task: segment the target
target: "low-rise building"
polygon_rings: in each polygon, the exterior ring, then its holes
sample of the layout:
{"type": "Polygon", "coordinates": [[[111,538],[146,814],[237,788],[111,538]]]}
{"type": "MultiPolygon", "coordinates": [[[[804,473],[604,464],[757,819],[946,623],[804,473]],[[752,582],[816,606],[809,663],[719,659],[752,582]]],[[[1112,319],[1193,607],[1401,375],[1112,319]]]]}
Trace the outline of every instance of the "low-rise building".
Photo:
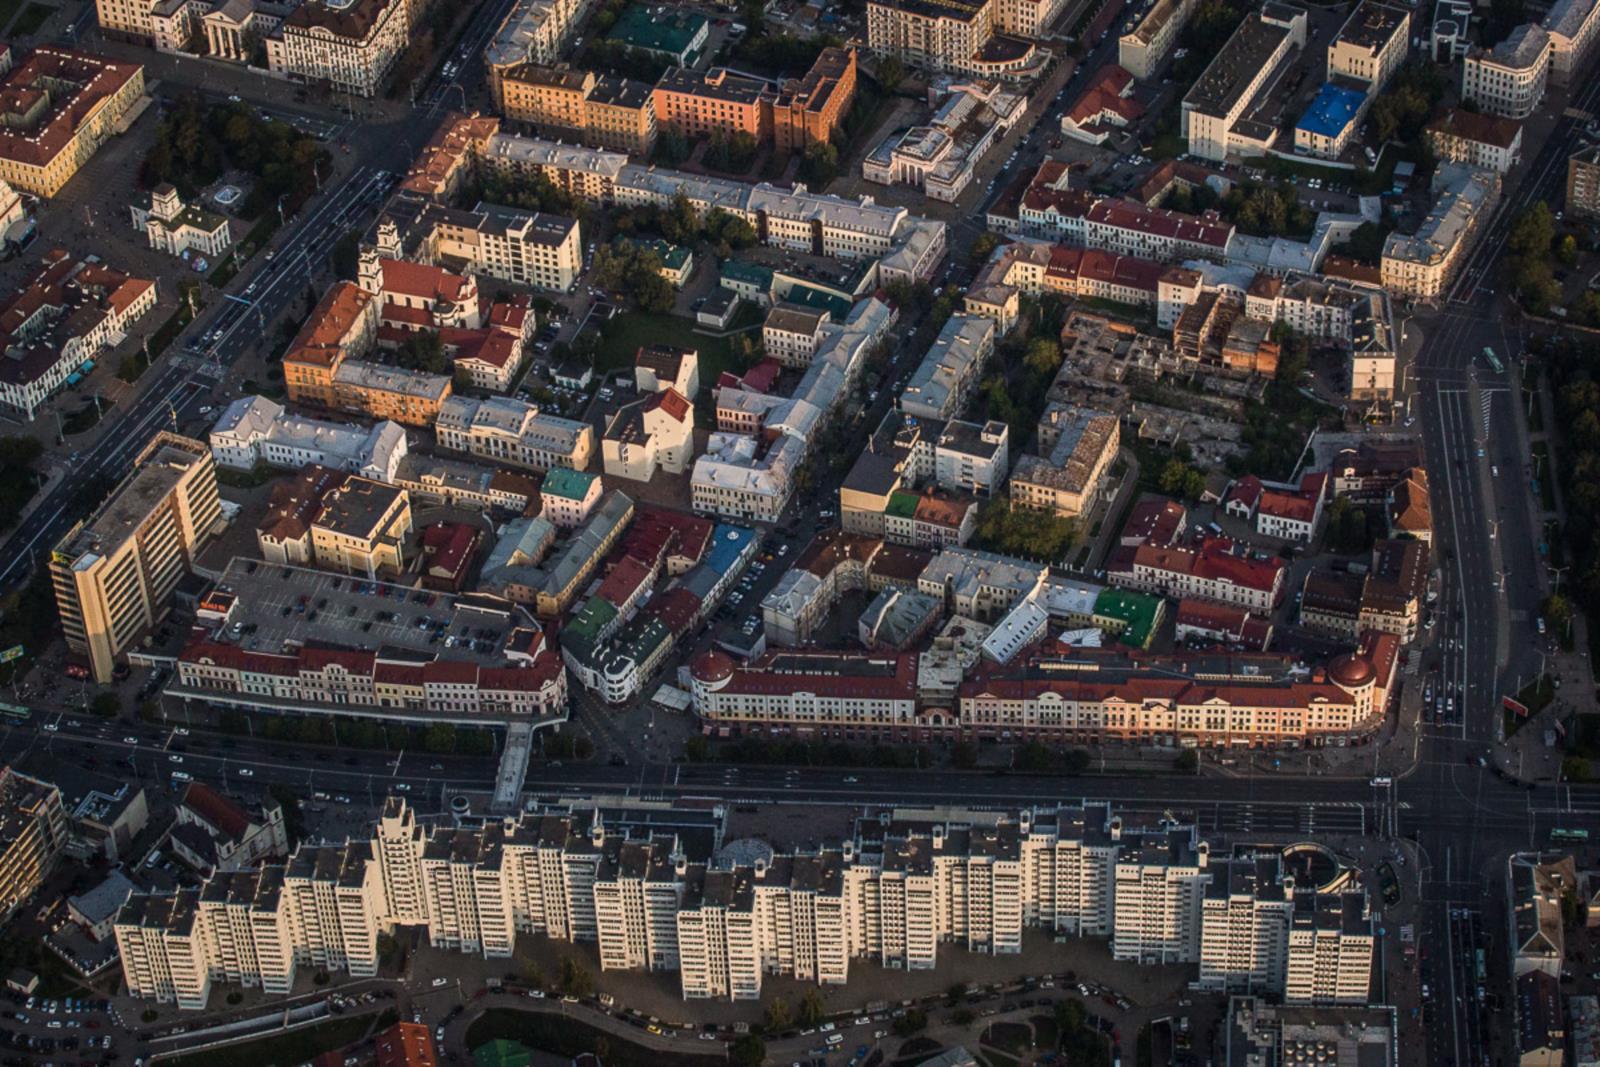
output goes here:
{"type": "Polygon", "coordinates": [[[1013,505],[1046,511],[1060,517],[1080,517],[1091,511],[1120,445],[1120,421],[1112,414],[1052,403],[1048,405],[1039,422],[1037,444],[1040,455],[1021,455],[1011,473],[1010,496],[1013,505]]]}
{"type": "Polygon", "coordinates": [[[129,276],[96,260],[78,259],[59,247],[44,255],[40,268],[0,305],[0,405],[31,421],[48,398],[65,384],[75,384],[103,353],[120,343],[136,321],[156,305],[157,282],[129,276]]]}
{"type": "Polygon", "coordinates": [[[1565,210],[1579,216],[1591,218],[1600,217],[1600,144],[1585,147],[1569,156],[1567,168],[1565,210]]]}
{"type": "Polygon", "coordinates": [[[1272,611],[1282,597],[1286,563],[1277,556],[1260,561],[1235,550],[1225,542],[1208,541],[1198,549],[1159,546],[1148,543],[1115,552],[1107,562],[1106,577],[1110,584],[1176,598],[1192,598],[1216,601],[1264,613],[1272,611]]]}
{"type": "Polygon", "coordinates": [[[589,424],[545,414],[538,407],[509,398],[493,397],[482,400],[453,395],[441,404],[434,426],[439,447],[530,469],[546,471],[563,466],[578,470],[586,468],[595,450],[595,431],[589,424]]]}
{"type": "Polygon", "coordinates": [[[684,474],[693,458],[694,410],[692,403],[673,387],[669,387],[619,409],[609,422],[601,440],[602,456],[605,472],[609,475],[641,481],[650,481],[658,470],[668,474],[684,474]]]}
{"type": "Polygon", "coordinates": [[[1446,291],[1469,252],[1480,226],[1492,213],[1500,192],[1498,176],[1490,171],[1455,164],[1442,165],[1434,178],[1436,197],[1433,207],[1414,235],[1390,234],[1385,242],[1380,266],[1383,287],[1393,295],[1421,299],[1435,299],[1446,291]]]}
{"type": "Polygon", "coordinates": [[[1154,75],[1197,5],[1193,0],[1156,0],[1155,4],[1147,9],[1134,28],[1119,38],[1118,64],[1138,79],[1147,81],[1154,75]]]}
{"type": "Polygon", "coordinates": [[[1249,116],[1258,93],[1274,76],[1282,64],[1306,43],[1306,12],[1283,4],[1269,3],[1260,11],[1249,14],[1182,100],[1182,130],[1192,155],[1222,162],[1231,154],[1253,154],[1272,146],[1277,131],[1249,116]]]}
{"type": "Polygon", "coordinates": [[[1455,108],[1428,124],[1425,131],[1428,142],[1436,158],[1486,169],[1504,175],[1521,159],[1522,124],[1513,119],[1455,108]]]}
{"type": "Polygon", "coordinates": [[[216,259],[232,244],[231,225],[226,217],[196,204],[185,204],[177,189],[169,183],[162,183],[149,194],[140,194],[130,206],[133,228],[144,233],[153,249],[186,258],[191,251],[216,259]]]}

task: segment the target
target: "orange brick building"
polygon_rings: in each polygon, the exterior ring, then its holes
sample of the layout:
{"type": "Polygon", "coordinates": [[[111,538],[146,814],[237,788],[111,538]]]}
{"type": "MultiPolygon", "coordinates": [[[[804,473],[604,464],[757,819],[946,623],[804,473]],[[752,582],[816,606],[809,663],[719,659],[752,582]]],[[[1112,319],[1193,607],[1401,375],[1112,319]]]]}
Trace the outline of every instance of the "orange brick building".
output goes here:
{"type": "Polygon", "coordinates": [[[759,142],[771,139],[780,151],[800,151],[813,141],[827,141],[849,110],[856,90],[857,63],[855,50],[825,48],[804,78],[787,80],[775,91],[768,83],[717,68],[703,73],[682,68],[670,68],[653,89],[655,119],[662,129],[673,129],[689,138],[747,133],[759,142]]]}
{"type": "Polygon", "coordinates": [[[282,359],[289,402],[364,415],[377,420],[387,419],[406,425],[423,427],[432,425],[444,400],[452,393],[452,379],[447,375],[428,374],[363,361],[359,357],[374,348],[380,317],[377,297],[349,281],[340,281],[327,291],[282,359]]]}
{"type": "Polygon", "coordinates": [[[851,108],[857,85],[857,58],[854,50],[830,47],[823,50],[804,78],[784,82],[772,106],[772,128],[775,146],[781,151],[802,151],[813,141],[827,141],[851,108]]]}

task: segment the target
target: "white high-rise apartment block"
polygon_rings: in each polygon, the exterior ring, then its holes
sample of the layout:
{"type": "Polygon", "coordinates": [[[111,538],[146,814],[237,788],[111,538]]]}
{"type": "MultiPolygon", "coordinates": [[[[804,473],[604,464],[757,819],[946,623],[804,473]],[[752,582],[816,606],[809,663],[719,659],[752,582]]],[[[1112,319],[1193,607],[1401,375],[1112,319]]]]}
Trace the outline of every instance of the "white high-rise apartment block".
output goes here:
{"type": "Polygon", "coordinates": [[[1062,935],[1111,936],[1117,958],[1202,963],[1202,981],[1220,989],[1284,989],[1315,1002],[1364,1000],[1371,953],[1370,922],[1355,930],[1349,917],[1366,915],[1358,894],[1335,921],[1331,897],[1307,901],[1300,915],[1274,855],[1251,855],[1212,864],[1194,826],[1171,820],[1130,828],[1104,804],[1017,812],[903,809],[860,821],[850,839],[809,853],[749,855],[732,862],[711,860],[715,844],[650,823],[634,833],[596,810],[547,811],[470,826],[422,827],[402,799],[387,801],[370,842],[302,846],[285,865],[219,874],[198,891],[133,897],[115,926],[131,993],[202,1009],[215,982],[287,992],[300,965],[366,976],[376,973],[378,936],[397,927],[422,927],[431,945],[493,958],[511,956],[518,933],[542,933],[559,940],[596,942],[603,970],[678,971],[685,998],[758,999],[766,974],[843,985],[855,957],[902,969],[933,969],[944,944],[995,954],[1020,952],[1024,929],[1042,926],[1062,935]]]}
{"type": "Polygon", "coordinates": [[[1203,901],[1199,985],[1212,990],[1243,993],[1281,993],[1284,986],[1290,924],[1295,902],[1293,877],[1284,871],[1280,853],[1273,852],[1231,857],[1210,863],[1211,878],[1203,901]]]}
{"type": "Polygon", "coordinates": [[[1114,920],[1112,936],[1112,958],[1147,963],[1195,962],[1199,959],[1202,899],[1211,876],[1207,868],[1210,845],[1199,841],[1196,827],[1172,827],[1162,833],[1146,835],[1122,849],[1114,870],[1114,920]]]}
{"type": "Polygon", "coordinates": [[[1337,894],[1304,895],[1298,899],[1289,933],[1284,1000],[1291,1004],[1363,1005],[1369,1001],[1374,944],[1373,923],[1365,893],[1352,891],[1337,894]]]}

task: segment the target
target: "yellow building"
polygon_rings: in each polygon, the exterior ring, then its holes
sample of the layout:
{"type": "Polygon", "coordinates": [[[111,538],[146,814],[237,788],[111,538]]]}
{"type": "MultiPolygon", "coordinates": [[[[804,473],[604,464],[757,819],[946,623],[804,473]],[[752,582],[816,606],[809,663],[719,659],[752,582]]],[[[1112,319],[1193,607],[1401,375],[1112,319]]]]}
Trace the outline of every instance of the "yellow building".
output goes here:
{"type": "Polygon", "coordinates": [[[0,118],[0,177],[20,189],[45,197],[54,196],[121,125],[144,97],[144,69],[136,64],[112,62],[94,54],[41,45],[12,68],[9,48],[4,52],[6,69],[0,79],[4,113],[0,118]]]}
{"type": "Polygon", "coordinates": [[[413,527],[408,493],[403,489],[361,477],[350,477],[324,497],[321,510],[310,529],[314,558],[319,566],[375,579],[381,572],[400,574],[405,568],[405,539],[413,527]]]}
{"type": "Polygon", "coordinates": [[[167,601],[220,521],[220,505],[212,456],[206,443],[163,432],[141,451],[132,471],[91,517],[75,526],[56,546],[49,561],[57,602],[69,649],[87,658],[95,681],[110,682],[115,660],[150,630],[165,612],[167,601]]]}

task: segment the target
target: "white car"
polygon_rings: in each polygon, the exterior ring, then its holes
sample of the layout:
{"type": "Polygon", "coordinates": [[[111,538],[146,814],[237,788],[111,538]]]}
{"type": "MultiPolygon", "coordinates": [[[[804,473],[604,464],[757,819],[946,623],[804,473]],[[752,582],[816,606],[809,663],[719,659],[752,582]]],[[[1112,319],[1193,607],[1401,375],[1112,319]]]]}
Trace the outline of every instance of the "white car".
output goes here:
{"type": "Polygon", "coordinates": [[[169,762],[176,764],[180,764],[184,762],[183,757],[177,754],[169,754],[169,762]]]}
{"type": "Polygon", "coordinates": [[[253,777],[253,770],[247,767],[243,768],[240,768],[238,773],[244,777],[253,777]]]}
{"type": "Polygon", "coordinates": [[[432,981],[432,986],[435,988],[440,988],[448,985],[448,979],[442,977],[436,978],[432,981]]]}

